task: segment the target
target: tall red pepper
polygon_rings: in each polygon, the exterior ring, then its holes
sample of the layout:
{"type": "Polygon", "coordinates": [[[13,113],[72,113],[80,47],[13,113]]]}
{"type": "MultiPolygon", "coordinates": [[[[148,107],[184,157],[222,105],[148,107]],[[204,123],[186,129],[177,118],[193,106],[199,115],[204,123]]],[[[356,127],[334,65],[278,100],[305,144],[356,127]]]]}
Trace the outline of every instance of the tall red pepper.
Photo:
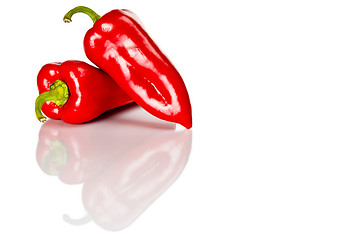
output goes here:
{"type": "Polygon", "coordinates": [[[108,110],[133,102],[111,78],[103,71],[84,62],[76,61],[67,61],[63,63],[57,63],[47,64],[38,72],[37,83],[40,94],[36,100],[35,107],[36,116],[41,123],[47,119],[42,113],[50,118],[57,119],[61,119],[65,122],[70,123],[83,123],[91,120],[108,110]]]}
{"type": "Polygon", "coordinates": [[[185,85],[179,73],[142,27],[127,10],[114,10],[101,17],[89,8],[80,6],[69,11],[64,18],[64,22],[70,22],[72,15],[78,12],[83,12],[90,16],[95,25],[86,34],[84,40],[84,47],[87,57],[95,64],[109,74],[126,93],[138,104],[151,114],[163,120],[179,123],[188,128],[192,128],[192,119],[190,99],[185,85]]]}

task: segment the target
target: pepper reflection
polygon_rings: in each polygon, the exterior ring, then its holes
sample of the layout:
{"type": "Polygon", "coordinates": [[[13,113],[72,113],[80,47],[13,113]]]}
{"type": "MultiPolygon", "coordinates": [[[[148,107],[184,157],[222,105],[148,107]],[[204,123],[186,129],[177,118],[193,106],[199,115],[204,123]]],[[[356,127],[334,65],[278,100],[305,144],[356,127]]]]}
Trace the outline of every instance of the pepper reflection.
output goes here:
{"type": "Polygon", "coordinates": [[[70,125],[57,120],[49,120],[41,127],[37,151],[37,160],[41,169],[47,174],[58,176],[61,181],[67,184],[83,184],[82,195],[84,206],[90,216],[75,220],[66,215],[64,219],[70,223],[80,224],[90,219],[103,228],[108,230],[117,231],[129,226],[140,214],[175,181],[185,167],[190,154],[192,134],[191,130],[175,131],[175,124],[162,121],[151,116],[136,105],[132,105],[121,110],[114,111],[101,119],[89,123],[77,125],[70,125]]]}

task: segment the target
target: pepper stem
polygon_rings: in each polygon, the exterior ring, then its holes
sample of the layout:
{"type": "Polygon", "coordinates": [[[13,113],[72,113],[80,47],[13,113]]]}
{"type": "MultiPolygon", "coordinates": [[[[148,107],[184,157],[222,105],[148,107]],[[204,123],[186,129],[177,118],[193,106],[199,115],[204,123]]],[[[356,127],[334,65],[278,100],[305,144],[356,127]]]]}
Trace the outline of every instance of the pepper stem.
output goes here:
{"type": "Polygon", "coordinates": [[[87,14],[92,20],[94,24],[101,16],[96,13],[91,9],[87,7],[83,6],[79,6],[72,9],[68,12],[65,15],[63,19],[64,22],[66,23],[70,23],[72,21],[71,18],[73,15],[79,12],[87,14]]]}
{"type": "Polygon", "coordinates": [[[54,102],[57,106],[62,107],[67,101],[69,97],[69,91],[67,86],[66,83],[60,80],[56,80],[50,87],[50,91],[46,92],[43,93],[38,96],[35,102],[35,111],[37,119],[41,122],[45,122],[47,118],[42,114],[41,109],[43,104],[48,101],[54,102]]]}

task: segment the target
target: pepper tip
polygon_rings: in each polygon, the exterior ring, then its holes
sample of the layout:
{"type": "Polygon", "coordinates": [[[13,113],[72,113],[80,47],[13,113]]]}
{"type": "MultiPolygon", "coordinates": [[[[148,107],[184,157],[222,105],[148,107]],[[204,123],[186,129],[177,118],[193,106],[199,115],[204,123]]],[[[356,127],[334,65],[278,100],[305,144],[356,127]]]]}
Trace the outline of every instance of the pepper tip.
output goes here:
{"type": "Polygon", "coordinates": [[[192,121],[186,121],[181,123],[179,123],[187,129],[191,129],[192,127],[192,121]]]}

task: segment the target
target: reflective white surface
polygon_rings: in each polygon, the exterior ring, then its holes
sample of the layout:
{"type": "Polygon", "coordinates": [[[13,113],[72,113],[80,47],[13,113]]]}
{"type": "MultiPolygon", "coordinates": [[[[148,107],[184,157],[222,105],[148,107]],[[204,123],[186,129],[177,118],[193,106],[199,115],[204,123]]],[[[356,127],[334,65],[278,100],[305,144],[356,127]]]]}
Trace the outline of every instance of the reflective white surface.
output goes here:
{"type": "Polygon", "coordinates": [[[177,179],[185,166],[190,155],[192,130],[175,131],[175,124],[169,123],[153,118],[136,105],[130,105],[120,111],[112,112],[101,118],[86,124],[70,125],[58,120],[49,120],[41,127],[37,151],[37,160],[40,167],[45,173],[58,176],[59,180],[67,184],[82,184],[82,200],[88,215],[79,219],[75,219],[66,214],[63,219],[71,224],[80,225],[87,222],[91,219],[98,225],[106,230],[117,231],[128,226],[177,179]]]}

